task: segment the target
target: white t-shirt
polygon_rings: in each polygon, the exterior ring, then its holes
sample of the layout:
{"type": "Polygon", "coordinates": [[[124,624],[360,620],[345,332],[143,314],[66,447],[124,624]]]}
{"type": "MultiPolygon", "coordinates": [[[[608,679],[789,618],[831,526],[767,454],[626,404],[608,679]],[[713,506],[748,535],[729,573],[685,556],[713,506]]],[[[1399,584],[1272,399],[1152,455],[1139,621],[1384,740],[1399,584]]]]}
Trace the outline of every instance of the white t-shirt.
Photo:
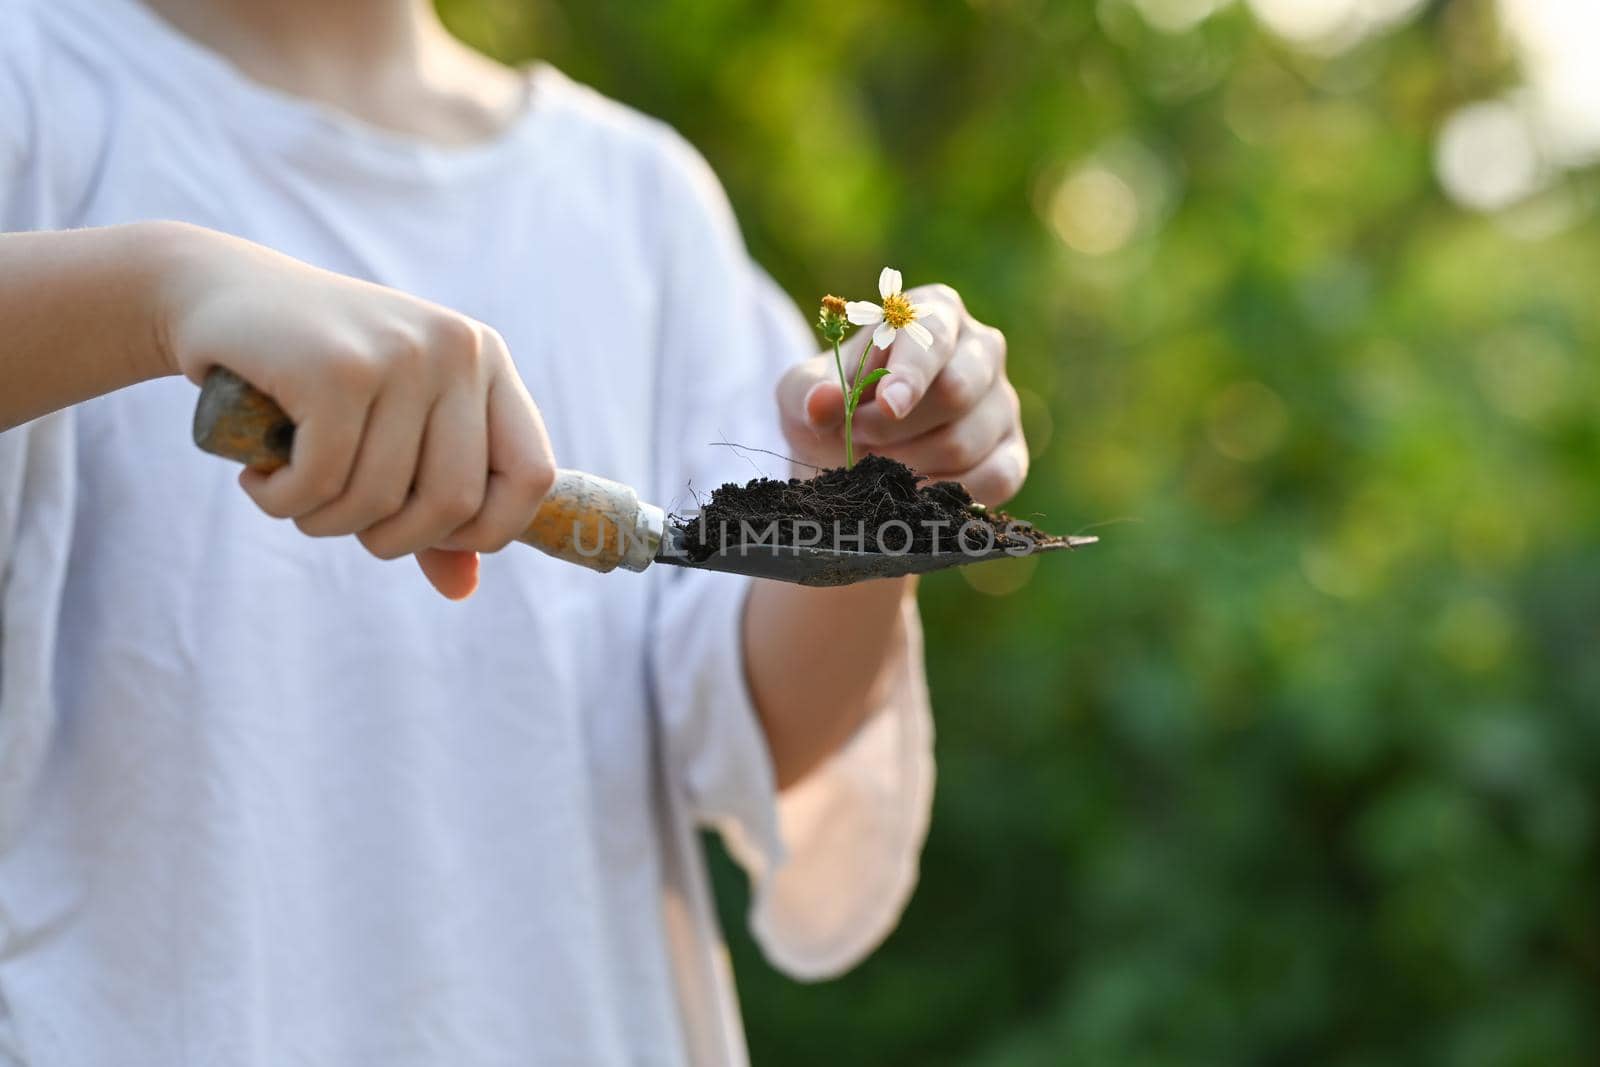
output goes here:
{"type": "MultiPolygon", "coordinates": [[[[484,560],[481,591],[459,605],[436,596],[410,562],[377,562],[352,539],[312,540],[258,512],[236,486],[234,467],[189,443],[193,385],[166,378],[0,433],[0,1063],[50,1067],[738,1064],[746,1052],[696,831],[716,826],[755,879],[752,926],[774,964],[802,978],[846,969],[890,930],[913,884],[931,796],[931,728],[918,648],[905,657],[893,696],[838,757],[780,800],[743,676],[738,629],[745,581],[666,568],[598,576],[518,546],[484,560]]],[[[629,483],[654,503],[687,510],[698,493],[776,462],[712,445],[722,439],[778,449],[771,391],[780,366],[814,350],[803,320],[747,258],[722,193],[702,161],[670,131],[543,68],[533,71],[528,113],[493,143],[456,150],[419,145],[253,83],[130,0],[0,0],[0,221],[7,230],[93,226],[154,217],[190,220],[454,307],[501,330],[547,420],[559,462],[629,483]]]]}

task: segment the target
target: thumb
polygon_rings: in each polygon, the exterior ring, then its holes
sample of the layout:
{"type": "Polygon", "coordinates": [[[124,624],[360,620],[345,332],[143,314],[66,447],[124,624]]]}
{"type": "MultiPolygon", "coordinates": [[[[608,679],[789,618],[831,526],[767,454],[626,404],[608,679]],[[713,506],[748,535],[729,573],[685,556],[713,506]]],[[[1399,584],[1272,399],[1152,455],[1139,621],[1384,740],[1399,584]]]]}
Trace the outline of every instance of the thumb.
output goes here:
{"type": "Polygon", "coordinates": [[[817,430],[830,429],[842,423],[845,407],[844,394],[836,381],[823,381],[814,384],[806,394],[802,403],[802,415],[809,426],[817,430]]]}
{"type": "Polygon", "coordinates": [[[817,356],[794,365],[784,374],[778,386],[777,398],[781,416],[786,426],[806,428],[814,432],[824,430],[842,421],[844,403],[831,353],[824,356],[817,356]]]}
{"type": "Polygon", "coordinates": [[[451,600],[463,600],[470,596],[478,587],[479,558],[476,552],[432,548],[416,553],[417,563],[428,580],[442,595],[451,600]]]}

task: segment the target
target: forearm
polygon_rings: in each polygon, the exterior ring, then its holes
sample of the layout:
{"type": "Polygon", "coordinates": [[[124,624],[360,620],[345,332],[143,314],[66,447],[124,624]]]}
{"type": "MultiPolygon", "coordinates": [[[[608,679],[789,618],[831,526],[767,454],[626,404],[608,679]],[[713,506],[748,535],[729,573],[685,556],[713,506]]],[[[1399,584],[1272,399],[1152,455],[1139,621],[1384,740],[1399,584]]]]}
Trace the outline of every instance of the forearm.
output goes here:
{"type": "Polygon", "coordinates": [[[174,371],[162,344],[159,311],[163,281],[185,233],[202,232],[173,223],[139,223],[125,226],[58,232],[0,234],[0,382],[0,430],[101,394],[174,371]]]}
{"type": "Polygon", "coordinates": [[[902,605],[915,594],[916,578],[867,582],[840,588],[812,588],[776,582],[754,582],[745,611],[743,637],[747,677],[767,739],[780,790],[796,784],[845,743],[884,696],[888,669],[909,639],[903,622],[902,605]]]}

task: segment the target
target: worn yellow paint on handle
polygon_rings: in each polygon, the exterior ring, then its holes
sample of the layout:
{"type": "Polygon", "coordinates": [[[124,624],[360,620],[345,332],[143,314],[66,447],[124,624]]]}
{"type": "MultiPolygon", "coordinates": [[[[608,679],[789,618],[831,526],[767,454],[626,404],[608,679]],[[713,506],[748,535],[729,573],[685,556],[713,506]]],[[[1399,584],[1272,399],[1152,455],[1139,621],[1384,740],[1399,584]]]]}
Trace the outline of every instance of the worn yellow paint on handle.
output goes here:
{"type": "MultiPolygon", "coordinates": [[[[639,522],[640,504],[633,488],[579,471],[561,470],[530,526],[518,539],[557,558],[600,572],[609,572],[625,559],[639,522]]],[[[194,442],[205,451],[269,472],[286,465],[292,456],[294,423],[274,400],[228,370],[218,367],[210,372],[201,391],[193,427],[194,442]]]]}
{"type": "Polygon", "coordinates": [[[629,487],[581,472],[562,469],[529,528],[519,539],[557,558],[603,572],[610,571],[620,564],[628,551],[628,539],[634,536],[639,508],[638,495],[629,487]]]}

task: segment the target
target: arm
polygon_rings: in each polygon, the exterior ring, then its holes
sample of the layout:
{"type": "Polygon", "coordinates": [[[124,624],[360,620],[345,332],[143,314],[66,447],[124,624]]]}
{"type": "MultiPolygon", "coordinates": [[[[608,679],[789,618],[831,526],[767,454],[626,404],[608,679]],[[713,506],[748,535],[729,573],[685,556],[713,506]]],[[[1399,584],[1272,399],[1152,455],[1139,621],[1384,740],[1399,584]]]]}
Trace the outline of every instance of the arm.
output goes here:
{"type": "Polygon", "coordinates": [[[794,785],[848,740],[872,709],[882,703],[884,681],[882,667],[897,658],[907,640],[901,614],[904,601],[915,596],[916,578],[874,581],[830,590],[770,582],[753,585],[742,622],[748,679],[772,757],[780,791],[794,785]],[[816,647],[817,634],[827,634],[827,662],[796,654],[796,649],[816,647]]]}
{"type": "MultiPolygon", "coordinates": [[[[750,928],[770,961],[790,975],[809,981],[842,973],[890,931],[914,886],[932,800],[932,730],[910,583],[876,582],[839,589],[810,589],[674,568],[658,575],[649,655],[668,816],[674,826],[715,828],[751,879],[750,928]]],[[[750,465],[707,443],[719,440],[835,465],[842,455],[842,402],[830,353],[818,359],[805,322],[784,294],[749,262],[724,196],[705,162],[680,142],[667,143],[657,196],[664,227],[663,329],[656,432],[659,492],[664,499],[721,484],[750,465]],[[778,421],[765,400],[781,377],[778,421]]],[[[860,355],[865,336],[850,346],[850,356],[860,355]]],[[[863,428],[869,419],[857,411],[858,442],[863,428]]]]}
{"type": "Polygon", "coordinates": [[[170,235],[159,223],[57,233],[0,234],[0,328],[7,341],[0,349],[0,374],[7,386],[0,394],[0,431],[69,405],[149,379],[174,373],[157,335],[155,309],[169,255],[170,235]]]}
{"type": "Polygon", "coordinates": [[[414,553],[430,581],[446,596],[467,596],[476,585],[477,551],[497,551],[527,527],[554,478],[555,465],[543,424],[498,335],[481,323],[402,293],[320,270],[246,241],[175,223],[147,223],[107,229],[0,236],[0,374],[0,429],[149,377],[183,373],[198,384],[212,366],[224,365],[273,396],[298,425],[292,461],[274,473],[242,472],[241,486],[269,516],[292,519],[308,536],[356,535],[369,552],[387,560],[414,553]]]}
{"type": "MultiPolygon", "coordinates": [[[[915,596],[915,578],[818,590],[771,582],[756,583],[749,596],[743,628],[746,671],[781,790],[797,783],[845,743],[886,695],[887,669],[902,657],[908,638],[901,620],[903,601],[915,596]],[[818,634],[826,634],[825,659],[794,655],[797,648],[815,649],[818,634]]],[[[973,319],[952,289],[927,286],[908,295],[931,310],[924,320],[935,340],[927,350],[902,333],[888,351],[874,350],[866,369],[887,366],[891,375],[882,381],[874,402],[857,409],[855,435],[859,448],[893,457],[936,480],[960,480],[979,502],[996,506],[1015,494],[1027,472],[1028,454],[1021,430],[1016,393],[1004,374],[1005,343],[999,332],[973,319]]],[[[795,366],[779,386],[778,399],[786,437],[796,456],[821,466],[842,463],[842,395],[829,353],[795,366]]],[[[867,341],[859,336],[850,347],[852,365],[867,341]]]]}

